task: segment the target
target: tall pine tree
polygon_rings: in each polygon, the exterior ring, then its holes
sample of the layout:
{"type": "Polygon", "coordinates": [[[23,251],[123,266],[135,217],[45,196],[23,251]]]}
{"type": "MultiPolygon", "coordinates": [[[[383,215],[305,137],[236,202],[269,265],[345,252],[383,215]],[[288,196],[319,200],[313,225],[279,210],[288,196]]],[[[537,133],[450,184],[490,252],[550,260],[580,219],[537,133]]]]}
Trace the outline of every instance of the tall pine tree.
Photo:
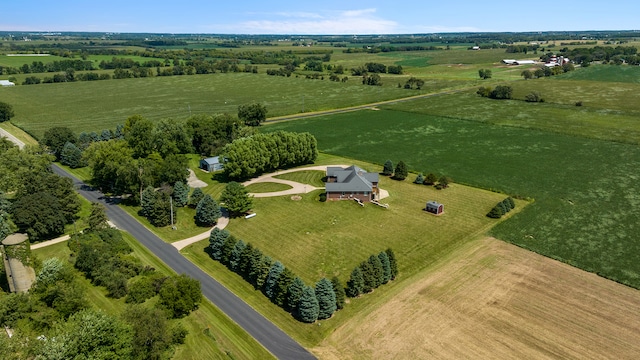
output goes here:
{"type": "Polygon", "coordinates": [[[204,196],[204,193],[201,188],[195,188],[194,190],[189,197],[188,205],[194,208],[195,208],[200,201],[204,196]]]}
{"type": "Polygon", "coordinates": [[[314,289],[309,286],[305,286],[303,290],[297,306],[297,315],[298,319],[304,322],[311,323],[315,322],[317,320],[319,313],[319,306],[314,289]]]}
{"type": "Polygon", "coordinates": [[[295,314],[297,310],[297,306],[303,290],[305,287],[305,285],[301,278],[295,277],[291,284],[288,288],[287,293],[287,310],[295,314]]]}
{"type": "Polygon", "coordinates": [[[284,308],[287,304],[287,298],[288,290],[289,286],[293,283],[295,277],[293,273],[290,269],[286,268],[280,275],[277,282],[273,299],[273,302],[279,306],[284,308]]]}
{"type": "Polygon", "coordinates": [[[391,272],[391,278],[389,279],[393,280],[397,277],[398,273],[398,267],[394,252],[391,248],[389,248],[385,251],[389,259],[391,272]]]}
{"type": "Polygon", "coordinates": [[[393,164],[391,160],[387,160],[384,164],[382,174],[387,176],[391,176],[393,173],[394,167],[393,169],[393,164]]]}
{"type": "Polygon", "coordinates": [[[339,279],[338,277],[334,276],[331,281],[334,291],[336,298],[336,304],[337,310],[339,310],[343,308],[345,303],[345,289],[342,283],[339,279]]]}
{"type": "Polygon", "coordinates": [[[353,270],[351,274],[350,279],[347,283],[347,287],[346,292],[349,297],[356,297],[363,293],[364,285],[364,280],[362,271],[360,267],[356,266],[353,270]]]}
{"type": "Polygon", "coordinates": [[[375,280],[375,283],[374,288],[376,288],[380,286],[383,282],[384,281],[383,268],[379,258],[375,255],[371,255],[368,261],[371,264],[372,268],[372,273],[375,280]]]}
{"type": "Polygon", "coordinates": [[[212,231],[209,238],[209,253],[212,258],[216,260],[220,261],[222,257],[222,249],[225,242],[230,235],[230,233],[226,230],[222,230],[216,227],[212,231]]]}
{"type": "Polygon", "coordinates": [[[362,293],[367,293],[372,291],[376,287],[377,281],[374,271],[375,271],[371,263],[368,260],[361,263],[360,267],[362,271],[363,280],[363,284],[362,293]]]}
{"type": "Polygon", "coordinates": [[[141,208],[140,215],[147,217],[151,214],[153,206],[154,206],[156,198],[155,191],[153,187],[149,186],[142,192],[141,199],[141,208]]]}
{"type": "Polygon", "coordinates": [[[211,226],[215,224],[222,214],[219,205],[209,194],[205,194],[198,204],[196,208],[195,221],[198,226],[211,226]]]}
{"type": "Polygon", "coordinates": [[[264,286],[264,293],[269,299],[273,300],[276,290],[276,286],[279,278],[281,274],[284,270],[284,265],[279,261],[275,261],[271,267],[266,278],[264,286]]]}
{"type": "Polygon", "coordinates": [[[389,258],[386,252],[383,251],[378,254],[378,257],[381,263],[383,272],[383,279],[382,284],[384,284],[388,283],[391,278],[391,268],[389,258]]]}
{"type": "Polygon", "coordinates": [[[181,181],[177,181],[174,186],[172,195],[174,202],[174,206],[179,207],[183,207],[187,205],[188,201],[188,197],[190,189],[188,185],[186,185],[181,181]]]}
{"type": "Polygon", "coordinates": [[[241,273],[239,272],[241,257],[246,247],[246,245],[243,240],[238,240],[235,244],[230,257],[230,269],[237,273],[241,273]]]}
{"type": "Polygon", "coordinates": [[[330,318],[337,308],[336,303],[336,297],[335,293],[333,289],[333,284],[327,278],[323,278],[316,283],[315,291],[316,297],[318,301],[319,310],[318,315],[318,319],[325,319],[330,318]]]}

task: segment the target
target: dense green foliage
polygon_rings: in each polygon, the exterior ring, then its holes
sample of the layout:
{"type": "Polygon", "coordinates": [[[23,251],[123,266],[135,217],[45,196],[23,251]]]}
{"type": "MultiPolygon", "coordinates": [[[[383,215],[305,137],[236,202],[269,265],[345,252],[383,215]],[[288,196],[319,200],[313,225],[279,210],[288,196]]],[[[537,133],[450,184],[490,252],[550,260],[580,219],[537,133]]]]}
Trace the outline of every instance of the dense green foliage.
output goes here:
{"type": "Polygon", "coordinates": [[[323,278],[317,282],[315,286],[315,294],[317,298],[318,304],[318,319],[325,319],[330,318],[337,309],[336,299],[336,295],[333,286],[332,282],[326,278],[323,278]]]}
{"type": "Polygon", "coordinates": [[[159,292],[159,297],[158,306],[167,312],[168,317],[173,318],[180,318],[186,316],[193,310],[197,309],[202,298],[200,286],[200,282],[183,274],[177,276],[173,276],[164,282],[159,292]]]}
{"type": "Polygon", "coordinates": [[[500,202],[489,211],[486,216],[492,218],[501,218],[501,217],[515,208],[515,204],[514,200],[510,197],[506,197],[503,201],[500,202]]]}
{"type": "Polygon", "coordinates": [[[393,164],[391,160],[386,160],[383,167],[382,174],[387,176],[391,176],[393,173],[394,169],[393,164]]]}
{"type": "Polygon", "coordinates": [[[316,296],[314,288],[309,286],[305,286],[302,291],[302,293],[298,302],[296,315],[299,320],[304,322],[311,323],[315,322],[318,318],[319,312],[319,305],[318,300],[316,296]]]}
{"type": "Polygon", "coordinates": [[[219,206],[217,202],[209,194],[205,194],[203,198],[199,201],[196,207],[195,219],[196,225],[201,226],[211,226],[215,224],[222,214],[219,206]]]}
{"type": "Polygon", "coordinates": [[[232,179],[245,179],[278,169],[311,163],[318,157],[316,138],[308,133],[275,132],[266,134],[262,133],[247,137],[238,139],[224,147],[223,155],[226,160],[224,170],[226,175],[232,179]]]}
{"type": "Polygon", "coordinates": [[[3,122],[11,120],[11,118],[15,116],[15,114],[13,108],[10,104],[4,102],[0,102],[0,122],[3,122]]]}
{"type": "Polygon", "coordinates": [[[239,216],[247,213],[252,208],[252,196],[250,196],[245,186],[240,183],[232,181],[226,185],[221,195],[220,200],[229,212],[231,216],[239,216]]]}
{"type": "Polygon", "coordinates": [[[405,180],[408,175],[408,168],[404,161],[400,160],[402,161],[399,161],[395,168],[393,177],[397,180],[405,180]]]}
{"type": "Polygon", "coordinates": [[[258,103],[252,103],[238,106],[238,118],[243,121],[245,125],[250,126],[258,126],[265,121],[267,113],[266,106],[258,103]]]}
{"type": "Polygon", "coordinates": [[[77,137],[71,129],[67,127],[53,127],[45,131],[42,141],[42,144],[46,146],[49,151],[56,156],[56,160],[60,161],[62,156],[62,152],[64,148],[67,143],[75,144],[77,137]]]}
{"type": "Polygon", "coordinates": [[[174,206],[179,207],[185,207],[188,203],[188,198],[190,190],[190,186],[181,181],[177,181],[173,188],[172,197],[174,202],[174,206]]]}

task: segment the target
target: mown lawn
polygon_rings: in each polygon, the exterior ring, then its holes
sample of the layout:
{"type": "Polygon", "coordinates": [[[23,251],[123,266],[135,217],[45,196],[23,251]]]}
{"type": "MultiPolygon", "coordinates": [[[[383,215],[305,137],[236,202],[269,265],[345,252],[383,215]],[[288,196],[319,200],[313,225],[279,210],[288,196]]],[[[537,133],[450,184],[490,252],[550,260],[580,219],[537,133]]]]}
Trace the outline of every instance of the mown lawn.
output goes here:
{"type": "MultiPolygon", "coordinates": [[[[352,201],[324,202],[318,200],[321,190],[301,195],[302,199],[294,202],[289,196],[254,199],[254,210],[258,215],[251,219],[233,219],[227,228],[235,237],[253,244],[275,260],[280,261],[308,284],[314,284],[323,277],[338,276],[345,284],[353,268],[373,254],[391,247],[397,255],[401,276],[391,285],[383,286],[373,294],[352,300],[350,304],[331,319],[314,325],[300,323],[283,310],[270,303],[259,291],[209,257],[203,250],[209,243],[206,239],[183,250],[184,255],[232,290],[304,345],[312,347],[334,329],[379,301],[387,291],[394,291],[410,283],[410,278],[476,235],[485,232],[499,222],[488,218],[484,215],[506,195],[455,184],[447,189],[439,191],[430,186],[411,184],[412,179],[403,182],[381,178],[381,187],[392,194],[382,201],[390,205],[389,210],[370,204],[361,207],[352,201]],[[437,217],[422,211],[427,200],[437,200],[445,204],[445,214],[437,217]]],[[[316,164],[354,163],[371,171],[378,171],[378,166],[322,154],[316,164]]],[[[518,200],[518,211],[528,203],[518,200]]]]}
{"type": "MultiPolygon", "coordinates": [[[[198,309],[185,318],[179,320],[189,332],[187,336],[185,344],[177,347],[174,359],[199,359],[203,358],[212,359],[234,358],[241,359],[267,359],[273,357],[263,347],[222,313],[210,301],[204,300],[198,309]]],[[[82,282],[86,287],[88,300],[93,306],[113,315],[119,315],[125,308],[124,299],[114,299],[106,297],[106,289],[93,286],[82,276],[82,282]]],[[[135,256],[141,259],[144,264],[152,266],[158,271],[167,274],[173,274],[172,270],[154,256],[127,233],[123,233],[125,239],[132,248],[135,256]]],[[[61,259],[68,259],[70,253],[66,242],[32,251],[42,260],[51,257],[57,257],[61,259]]]]}
{"type": "Polygon", "coordinates": [[[325,183],[322,181],[325,176],[325,171],[309,170],[302,170],[304,171],[299,171],[282,174],[274,176],[276,178],[285,180],[289,180],[318,187],[324,187],[325,183]]]}
{"type": "MultiPolygon", "coordinates": [[[[269,125],[265,130],[309,131],[317,137],[320,150],[333,154],[367,160],[381,164],[387,159],[404,160],[412,170],[442,174],[453,177],[454,181],[488,189],[495,189],[511,194],[535,198],[535,203],[509,221],[502,223],[490,232],[497,237],[634,287],[640,287],[640,248],[638,220],[640,216],[640,183],[637,171],[640,166],[640,150],[637,146],[509,126],[502,126],[454,117],[464,100],[475,101],[473,96],[438,96],[439,107],[432,98],[387,107],[380,111],[365,111],[269,125]],[[328,128],[341,128],[340,132],[326,132],[328,128]],[[446,116],[435,115],[450,109],[446,116]]],[[[476,109],[474,116],[508,122],[510,118],[503,115],[501,106],[520,106],[520,103],[501,103],[476,109]]],[[[586,121],[580,124],[588,131],[608,131],[586,121]]],[[[563,120],[557,115],[537,120],[544,124],[563,120]]]]}
{"type": "Polygon", "coordinates": [[[264,193],[282,191],[286,190],[291,189],[291,186],[284,184],[269,182],[263,183],[257,183],[246,186],[247,191],[250,193],[264,193]]]}

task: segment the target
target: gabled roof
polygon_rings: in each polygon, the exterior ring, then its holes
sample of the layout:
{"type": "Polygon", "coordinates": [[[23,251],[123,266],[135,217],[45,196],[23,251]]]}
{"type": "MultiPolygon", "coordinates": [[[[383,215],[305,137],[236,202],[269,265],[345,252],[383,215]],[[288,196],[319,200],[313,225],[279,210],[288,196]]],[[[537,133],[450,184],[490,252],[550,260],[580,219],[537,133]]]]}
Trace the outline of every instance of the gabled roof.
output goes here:
{"type": "Polygon", "coordinates": [[[378,173],[369,173],[354,165],[345,169],[338,167],[327,167],[327,177],[336,177],[336,182],[330,182],[326,183],[325,188],[327,192],[363,192],[372,191],[373,187],[373,183],[377,183],[379,179],[378,173]]]}
{"type": "Polygon", "coordinates": [[[210,165],[211,165],[215,164],[220,163],[219,158],[219,156],[215,156],[217,157],[212,157],[203,159],[200,161],[203,161],[210,165]]]}

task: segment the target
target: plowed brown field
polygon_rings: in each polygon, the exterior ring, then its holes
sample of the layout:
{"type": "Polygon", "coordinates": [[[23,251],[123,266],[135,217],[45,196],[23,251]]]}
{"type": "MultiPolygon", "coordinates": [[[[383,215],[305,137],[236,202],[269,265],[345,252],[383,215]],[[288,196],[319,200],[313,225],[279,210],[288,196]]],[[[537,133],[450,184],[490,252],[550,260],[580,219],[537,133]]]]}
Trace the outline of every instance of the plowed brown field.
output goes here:
{"type": "Polygon", "coordinates": [[[338,329],[319,346],[313,349],[314,353],[324,359],[360,358],[365,359],[470,359],[542,359],[546,358],[601,359],[640,359],[640,291],[619,284],[495,239],[488,238],[472,242],[415,281],[383,305],[338,329]]]}

